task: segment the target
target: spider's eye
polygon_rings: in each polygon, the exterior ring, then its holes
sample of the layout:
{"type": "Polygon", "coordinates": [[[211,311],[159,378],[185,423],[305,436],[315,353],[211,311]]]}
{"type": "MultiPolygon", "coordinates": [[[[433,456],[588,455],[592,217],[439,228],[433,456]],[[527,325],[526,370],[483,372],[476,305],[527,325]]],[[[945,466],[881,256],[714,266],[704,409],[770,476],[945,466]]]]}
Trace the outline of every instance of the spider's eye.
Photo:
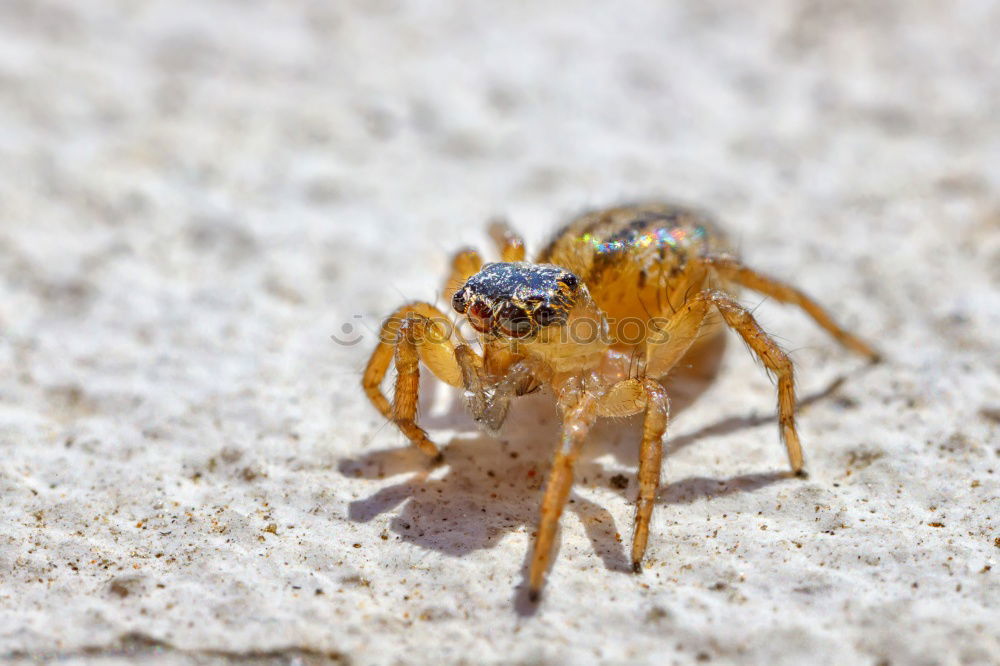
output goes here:
{"type": "Polygon", "coordinates": [[[579,281],[578,277],[572,273],[567,273],[560,279],[571,291],[576,289],[578,285],[579,281]]]}
{"type": "Polygon", "coordinates": [[[531,318],[522,309],[511,303],[505,303],[497,314],[496,319],[501,331],[509,337],[516,338],[520,338],[525,337],[532,332],[532,325],[531,318]]]}
{"type": "Polygon", "coordinates": [[[555,322],[558,317],[559,313],[555,308],[549,305],[541,305],[534,311],[533,316],[535,322],[540,326],[545,327],[555,322]]]}
{"type": "Polygon", "coordinates": [[[464,288],[453,294],[452,304],[453,308],[459,313],[464,314],[468,304],[464,288]]]}
{"type": "Polygon", "coordinates": [[[467,312],[465,313],[471,325],[480,333],[485,333],[489,331],[492,325],[493,315],[488,305],[481,301],[475,301],[470,304],[466,304],[467,312]]]}

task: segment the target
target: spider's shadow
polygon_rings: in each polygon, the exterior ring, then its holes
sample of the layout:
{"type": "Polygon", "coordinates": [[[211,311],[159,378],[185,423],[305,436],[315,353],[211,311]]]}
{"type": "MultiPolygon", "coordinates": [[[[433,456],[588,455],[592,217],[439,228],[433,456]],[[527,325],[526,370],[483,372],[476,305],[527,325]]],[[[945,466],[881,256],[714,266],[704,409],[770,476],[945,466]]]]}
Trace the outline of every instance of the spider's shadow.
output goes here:
{"type": "MultiPolygon", "coordinates": [[[[559,423],[551,396],[541,393],[521,398],[514,406],[500,440],[478,433],[460,403],[442,415],[422,419],[427,429],[450,428],[474,434],[456,436],[443,447],[445,462],[441,469],[432,470],[423,454],[410,447],[374,451],[358,458],[341,460],[338,468],[344,476],[379,479],[410,473],[408,477],[349,505],[349,519],[365,523],[384,513],[399,509],[389,527],[405,541],[455,556],[495,546],[506,533],[523,529],[530,533],[535,527],[542,486],[548,467],[552,442],[557,440],[559,423]]],[[[576,486],[613,489],[633,500],[637,487],[631,478],[626,485],[594,460],[607,453],[629,466],[637,464],[640,435],[640,417],[597,424],[576,467],[576,486]]],[[[632,572],[624,543],[629,529],[619,529],[609,511],[575,492],[571,494],[566,512],[580,520],[594,549],[610,571],[632,572]]],[[[741,492],[751,492],[789,477],[783,471],[741,475],[723,479],[693,477],[667,482],[658,494],[658,504],[689,504],[700,499],[741,492]]],[[[724,342],[713,352],[717,356],[677,374],[667,384],[674,414],[691,404],[707,387],[717,372],[724,342]]],[[[774,415],[728,417],[699,430],[668,439],[668,454],[708,436],[721,435],[775,421],[774,415]]],[[[521,615],[533,612],[524,583],[516,590],[515,607],[521,615]]],[[[803,399],[800,404],[813,402],[833,393],[844,380],[840,377],[823,390],[803,399]]],[[[433,383],[421,387],[424,396],[432,391],[433,383]]],[[[526,574],[531,555],[529,548],[524,565],[526,574]]]]}

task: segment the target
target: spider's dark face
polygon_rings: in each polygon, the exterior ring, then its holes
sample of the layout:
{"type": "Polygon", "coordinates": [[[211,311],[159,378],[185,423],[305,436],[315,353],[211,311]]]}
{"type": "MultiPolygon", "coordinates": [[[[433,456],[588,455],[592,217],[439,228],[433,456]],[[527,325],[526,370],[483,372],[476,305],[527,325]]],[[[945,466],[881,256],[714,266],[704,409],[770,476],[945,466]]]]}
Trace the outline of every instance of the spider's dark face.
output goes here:
{"type": "Polygon", "coordinates": [[[513,339],[532,338],[542,328],[565,323],[577,297],[580,282],[576,275],[555,265],[517,262],[515,263],[487,263],[480,272],[470,278],[454,295],[452,305],[457,312],[465,314],[474,328],[480,332],[513,339]]]}

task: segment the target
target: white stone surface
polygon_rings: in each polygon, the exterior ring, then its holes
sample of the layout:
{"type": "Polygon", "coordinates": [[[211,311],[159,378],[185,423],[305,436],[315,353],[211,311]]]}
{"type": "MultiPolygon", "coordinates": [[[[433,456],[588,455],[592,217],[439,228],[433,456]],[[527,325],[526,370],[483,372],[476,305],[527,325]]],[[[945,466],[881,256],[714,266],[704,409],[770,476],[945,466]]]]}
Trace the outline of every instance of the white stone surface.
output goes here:
{"type": "Polygon", "coordinates": [[[0,10],[0,651],[11,662],[62,658],[67,663],[349,662],[354,663],[664,663],[986,664],[1000,655],[1000,6],[991,1],[544,3],[3,0],[0,10]],[[636,424],[605,424],[592,437],[542,606],[534,614],[523,598],[522,573],[557,422],[545,396],[523,399],[501,441],[477,434],[451,392],[428,380],[425,422],[446,449],[448,465],[431,473],[365,401],[357,386],[377,321],[404,300],[436,296],[450,251],[464,244],[485,245],[484,220],[506,214],[536,248],[561,219],[583,208],[637,198],[672,197],[710,207],[734,230],[748,262],[806,288],[889,356],[875,369],[840,349],[801,314],[747,295],[762,320],[794,353],[802,394],[815,397],[800,415],[811,478],[789,480],[772,418],[774,387],[737,342],[730,347],[716,382],[676,418],[645,574],[623,573],[636,483],[616,489],[612,476],[634,477],[636,424]],[[346,323],[364,335],[354,347],[330,341],[346,323]]]}

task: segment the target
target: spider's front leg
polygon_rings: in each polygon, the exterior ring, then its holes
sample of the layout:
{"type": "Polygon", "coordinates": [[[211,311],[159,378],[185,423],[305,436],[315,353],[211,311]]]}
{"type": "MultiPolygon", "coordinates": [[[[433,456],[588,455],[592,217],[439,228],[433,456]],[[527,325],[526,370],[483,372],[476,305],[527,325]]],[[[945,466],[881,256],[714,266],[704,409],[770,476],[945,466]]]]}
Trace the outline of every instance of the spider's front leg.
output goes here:
{"type": "Polygon", "coordinates": [[[665,388],[658,382],[647,377],[640,379],[627,379],[617,384],[602,397],[599,406],[601,416],[621,417],[645,411],[643,425],[638,478],[639,487],[634,524],[632,552],[631,556],[633,571],[640,573],[648,538],[650,520],[660,482],[663,452],[663,441],[669,418],[669,401],[665,388]]]}
{"type": "Polygon", "coordinates": [[[436,377],[453,386],[462,387],[462,372],[456,360],[454,344],[452,338],[454,325],[446,315],[429,303],[419,302],[401,307],[384,321],[380,332],[379,341],[364,372],[362,385],[370,400],[386,418],[393,421],[415,446],[432,458],[439,459],[441,454],[438,448],[415,422],[419,387],[419,361],[423,362],[436,377]],[[381,385],[389,366],[395,360],[397,375],[392,404],[382,392],[381,385]]]}
{"type": "Polygon", "coordinates": [[[540,515],[532,560],[529,572],[529,597],[533,602],[539,600],[545,575],[550,565],[555,534],[573,482],[574,466],[586,436],[597,415],[597,401],[593,394],[581,391],[573,406],[564,410],[562,430],[559,447],[554,457],[547,481],[540,510],[540,515]]]}

